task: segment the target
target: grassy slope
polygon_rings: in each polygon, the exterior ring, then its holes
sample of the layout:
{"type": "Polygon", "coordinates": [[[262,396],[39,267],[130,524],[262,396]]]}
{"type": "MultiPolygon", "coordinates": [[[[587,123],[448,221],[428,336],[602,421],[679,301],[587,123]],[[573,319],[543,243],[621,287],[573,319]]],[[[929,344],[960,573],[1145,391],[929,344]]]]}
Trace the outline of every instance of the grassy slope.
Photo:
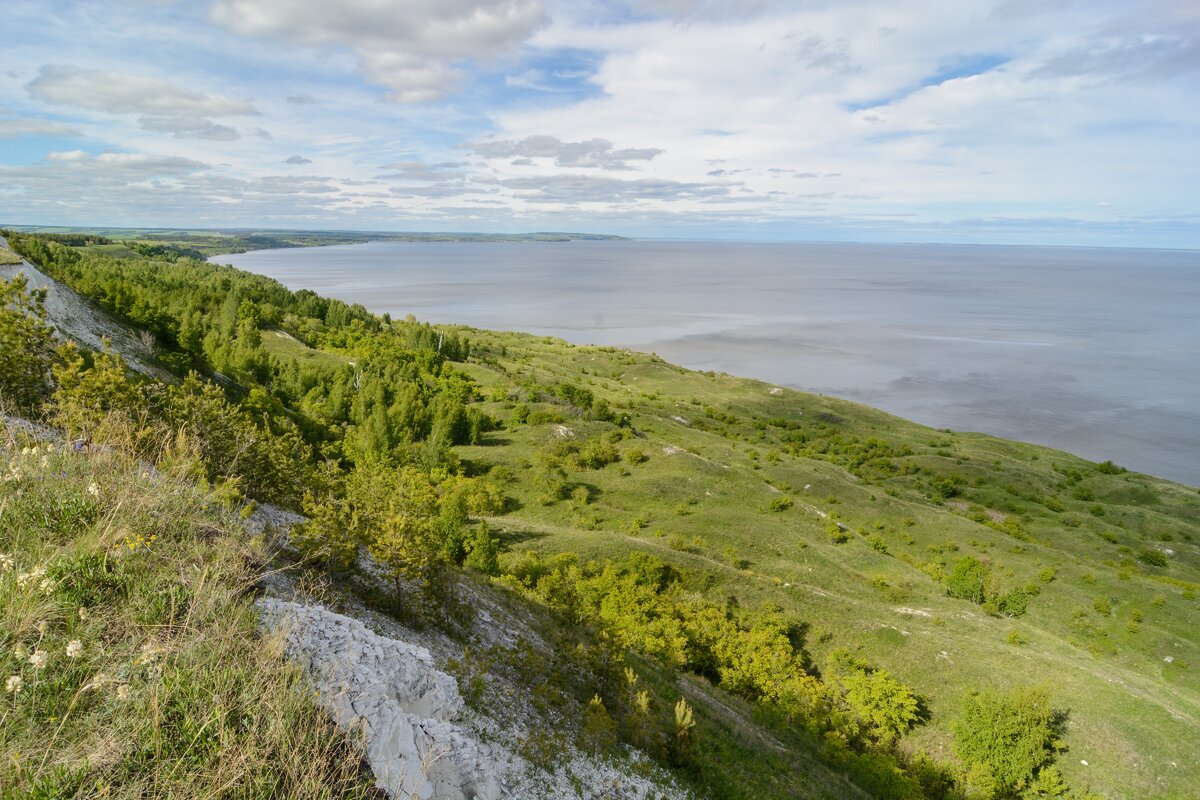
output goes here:
{"type": "Polygon", "coordinates": [[[349,362],[348,358],[342,354],[328,352],[311,348],[284,331],[273,329],[264,329],[262,333],[263,348],[272,356],[297,360],[303,365],[317,365],[326,367],[337,368],[349,362]]]}
{"type": "Polygon", "coordinates": [[[367,797],[371,790],[359,773],[360,755],[314,704],[302,672],[283,663],[281,640],[259,638],[249,592],[265,554],[259,544],[248,542],[237,524],[211,506],[212,498],[112,451],[74,453],[44,444],[14,439],[0,432],[0,505],[0,550],[13,560],[0,559],[0,680],[10,687],[16,675],[21,689],[0,693],[0,797],[367,797]],[[30,659],[41,650],[47,662],[39,669],[30,659]]]}
{"type": "MultiPolygon", "coordinates": [[[[573,550],[594,557],[621,557],[632,548],[654,553],[686,570],[693,585],[715,599],[736,596],[741,604],[774,603],[811,622],[807,645],[817,661],[834,648],[852,649],[915,687],[929,702],[933,720],[909,739],[936,755],[950,757],[948,726],[965,693],[978,686],[1048,683],[1059,705],[1071,710],[1061,767],[1072,783],[1119,797],[1191,797],[1200,777],[1192,746],[1200,717],[1200,647],[1197,642],[1200,495],[1192,488],[1135,474],[1104,475],[1087,462],[1060,452],[976,434],[938,432],[857,404],[772,387],[764,383],[682,370],[649,356],[525,336],[464,329],[481,357],[463,368],[484,386],[508,390],[525,379],[577,382],[630,413],[641,436],[619,446],[644,449],[650,460],[571,475],[589,486],[592,501],[581,509],[566,501],[543,507],[535,487],[537,455],[565,435],[578,440],[612,431],[612,425],[569,418],[564,425],[510,426],[481,447],[459,449],[463,457],[480,465],[506,464],[517,478],[506,487],[519,507],[497,522],[510,549],[573,550]],[[812,433],[823,427],[862,438],[874,436],[913,449],[900,463],[964,477],[961,494],[941,504],[927,498],[929,476],[863,480],[828,460],[787,456],[780,447],[781,428],[761,423],[778,417],[812,433]],[[1034,582],[1042,590],[1018,620],[989,616],[974,604],[946,597],[941,585],[915,566],[940,559],[947,564],[968,553],[988,561],[1007,588],[1034,582]],[[1029,536],[1019,540],[971,518],[1020,519],[1029,536]],[[1137,553],[1154,547],[1172,550],[1166,568],[1138,562],[1137,553]],[[856,536],[836,545],[826,533],[832,513],[856,536]],[[787,512],[768,513],[766,504],[784,493],[795,501],[787,512]],[[730,415],[724,423],[706,419],[705,406],[730,415]],[[888,552],[869,547],[866,535],[879,536],[888,552]],[[1048,566],[1057,572],[1048,584],[1037,577],[1048,566]]],[[[846,790],[786,735],[788,754],[752,760],[763,772],[737,780],[771,796],[841,796],[846,790]]],[[[737,753],[770,751],[769,733],[748,727],[754,708],[717,692],[730,711],[697,705],[700,722],[716,738],[746,727],[721,757],[746,765],[737,753]]],[[[264,330],[264,345],[274,354],[334,366],[346,361],[342,354],[322,353],[264,330]]],[[[504,420],[512,402],[486,402],[487,411],[504,420]]]]}
{"type": "MultiPolygon", "coordinates": [[[[1200,574],[1200,494],[1192,488],[1136,474],[1102,474],[1090,463],[1061,452],[980,435],[934,431],[860,405],[771,387],[760,382],[689,372],[647,356],[523,336],[470,331],[474,345],[494,354],[494,363],[466,367],[483,386],[512,386],[524,374],[542,382],[579,381],[599,396],[630,407],[641,438],[621,444],[643,448],[648,462],[577,473],[595,499],[582,510],[564,502],[542,507],[529,479],[512,482],[521,507],[499,522],[511,546],[615,558],[636,547],[690,569],[710,596],[735,595],[743,605],[771,601],[812,622],[808,645],[817,658],[835,648],[848,648],[901,677],[928,699],[933,721],[911,739],[934,754],[949,755],[948,726],[964,694],[977,687],[1039,682],[1051,685],[1056,702],[1070,711],[1062,769],[1074,784],[1128,797],[1188,797],[1200,780],[1193,749],[1200,716],[1200,659],[1196,589],[1200,574]],[[754,421],[779,417],[813,428],[822,417],[839,431],[911,446],[914,454],[901,460],[966,478],[961,495],[938,505],[901,476],[869,484],[828,461],[781,455],[777,428],[755,429],[754,421]],[[900,557],[923,563],[939,557],[949,561],[970,553],[988,561],[1007,587],[1035,583],[1042,589],[1019,620],[988,616],[975,604],[949,598],[941,585],[900,557]],[[967,518],[982,511],[997,519],[1020,517],[1031,541],[1020,540],[967,518]],[[705,405],[738,417],[720,433],[696,429],[705,405]],[[1129,557],[1147,548],[1170,549],[1167,567],[1150,566],[1129,557]],[[835,545],[826,532],[832,512],[857,536],[835,545]],[[792,509],[777,514],[764,509],[782,491],[796,501],[792,509]],[[886,543],[886,555],[868,545],[864,535],[874,533],[886,543]],[[1026,498],[1058,498],[1061,513],[1026,498]],[[1072,484],[1057,470],[1078,470],[1083,479],[1072,484]],[[1049,583],[1037,577],[1047,566],[1058,571],[1049,583]],[[635,533],[629,523],[640,517],[647,525],[635,533]]],[[[493,444],[461,451],[471,461],[506,464],[517,476],[533,476],[536,451],[565,434],[580,439],[612,428],[604,423],[571,420],[564,430],[554,425],[520,426],[492,435],[493,444]]],[[[510,403],[492,403],[488,410],[503,418],[510,403]]]]}

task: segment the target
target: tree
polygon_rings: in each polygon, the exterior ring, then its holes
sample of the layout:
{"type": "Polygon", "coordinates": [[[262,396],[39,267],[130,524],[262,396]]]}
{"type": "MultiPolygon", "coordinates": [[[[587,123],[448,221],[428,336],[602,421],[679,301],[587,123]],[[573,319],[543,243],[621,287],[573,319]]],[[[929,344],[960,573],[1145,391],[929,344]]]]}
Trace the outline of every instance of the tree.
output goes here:
{"type": "Polygon", "coordinates": [[[466,566],[488,575],[495,575],[499,573],[499,541],[491,536],[490,530],[486,522],[481,522],[475,531],[470,543],[470,548],[464,562],[466,566]]]}
{"type": "Polygon", "coordinates": [[[74,343],[69,342],[58,347],[58,363],[52,368],[58,386],[53,396],[56,420],[70,434],[91,433],[111,414],[120,414],[132,420],[140,415],[144,405],[138,386],[129,379],[124,362],[120,355],[110,349],[106,340],[104,352],[89,353],[91,364],[74,343]]]}
{"type": "Polygon", "coordinates": [[[49,389],[50,366],[53,353],[52,341],[53,331],[46,322],[45,291],[27,292],[27,277],[18,275],[11,280],[0,280],[0,401],[11,404],[14,410],[31,411],[37,407],[49,389]]]}
{"type": "Polygon", "coordinates": [[[843,701],[866,730],[866,737],[881,744],[890,744],[903,735],[920,720],[920,702],[912,690],[883,670],[871,668],[843,651],[833,654],[831,676],[840,687],[843,701]]]}
{"type": "Polygon", "coordinates": [[[1057,734],[1061,724],[1059,715],[1053,710],[1048,690],[1037,687],[1022,687],[1006,693],[988,689],[969,696],[964,703],[960,717],[952,725],[955,750],[967,768],[968,783],[982,787],[991,786],[991,796],[1001,798],[1012,797],[1029,786],[1039,770],[1051,762],[1059,746],[1057,734]]]}
{"type": "Polygon", "coordinates": [[[357,469],[348,484],[348,495],[361,513],[360,522],[367,531],[366,537],[370,554],[387,572],[399,590],[405,580],[414,581],[426,587],[440,560],[443,541],[437,494],[429,476],[410,466],[392,471],[368,466],[357,469]]]}

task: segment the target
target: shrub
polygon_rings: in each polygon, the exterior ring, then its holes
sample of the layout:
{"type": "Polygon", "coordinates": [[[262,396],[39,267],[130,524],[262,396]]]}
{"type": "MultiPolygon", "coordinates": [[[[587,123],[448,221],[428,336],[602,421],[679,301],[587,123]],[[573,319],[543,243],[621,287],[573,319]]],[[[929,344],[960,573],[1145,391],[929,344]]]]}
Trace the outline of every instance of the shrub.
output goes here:
{"type": "Polygon", "coordinates": [[[574,455],[572,459],[576,466],[581,469],[599,469],[609,464],[620,460],[620,453],[611,444],[597,439],[590,441],[581,448],[580,452],[574,455]]]}
{"type": "Polygon", "coordinates": [[[642,449],[638,448],[632,448],[625,453],[625,460],[632,465],[637,465],[643,463],[648,460],[648,457],[642,449]]]}
{"type": "Polygon", "coordinates": [[[773,512],[783,512],[793,507],[793,502],[791,498],[785,495],[780,495],[773,498],[768,505],[768,509],[773,512]]]}
{"type": "Polygon", "coordinates": [[[1022,615],[1026,612],[1028,604],[1028,595],[1024,589],[1017,588],[1010,591],[1001,597],[998,602],[999,611],[1004,614],[1011,617],[1018,617],[1022,615]]]}
{"type": "Polygon", "coordinates": [[[1144,548],[1138,552],[1137,558],[1144,563],[1153,566],[1162,567],[1166,567],[1168,563],[1166,555],[1157,549],[1149,548],[1144,548]]]}
{"type": "Polygon", "coordinates": [[[606,709],[599,695],[594,695],[584,710],[577,738],[577,746],[584,751],[599,755],[609,755],[617,745],[617,731],[616,724],[606,709]]]}
{"type": "Polygon", "coordinates": [[[1042,767],[1050,764],[1056,748],[1060,717],[1053,710],[1048,692],[1043,688],[1026,687],[1005,693],[988,689],[969,696],[964,703],[960,717],[952,725],[955,750],[970,772],[987,772],[994,783],[995,795],[1005,797],[1023,790],[1042,767]]]}
{"type": "Polygon", "coordinates": [[[958,560],[953,569],[946,579],[946,591],[949,596],[968,600],[981,605],[986,600],[986,584],[991,575],[990,567],[972,556],[967,556],[958,560]]]}

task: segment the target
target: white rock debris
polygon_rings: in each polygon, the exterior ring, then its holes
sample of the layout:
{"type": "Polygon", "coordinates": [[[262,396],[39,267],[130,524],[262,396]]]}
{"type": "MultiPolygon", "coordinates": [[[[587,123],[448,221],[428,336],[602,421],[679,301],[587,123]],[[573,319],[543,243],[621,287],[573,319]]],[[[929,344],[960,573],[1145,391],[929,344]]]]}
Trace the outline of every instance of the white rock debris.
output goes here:
{"type": "Polygon", "coordinates": [[[288,657],[307,666],[318,686],[320,704],[328,710],[340,726],[362,729],[367,758],[378,785],[396,797],[445,800],[497,800],[511,795],[503,792],[499,776],[503,769],[490,746],[481,743],[473,733],[452,723],[465,707],[453,677],[437,669],[427,649],[376,635],[358,621],[326,610],[323,606],[306,606],[264,597],[257,602],[265,627],[285,632],[288,657]]]}
{"type": "MultiPolygon", "coordinates": [[[[629,750],[612,761],[589,755],[563,742],[563,761],[549,771],[534,767],[513,750],[533,729],[556,724],[517,702],[503,720],[465,710],[454,678],[439,669],[429,649],[388,636],[414,635],[395,624],[383,626],[381,636],[358,620],[323,608],[265,596],[257,601],[263,626],[285,636],[287,658],[308,668],[318,691],[318,701],[341,726],[362,731],[367,759],[378,786],[395,798],[427,800],[559,800],[570,797],[582,800],[688,800],[689,795],[638,753],[629,750]]],[[[386,622],[371,615],[376,624],[386,622]]]]}

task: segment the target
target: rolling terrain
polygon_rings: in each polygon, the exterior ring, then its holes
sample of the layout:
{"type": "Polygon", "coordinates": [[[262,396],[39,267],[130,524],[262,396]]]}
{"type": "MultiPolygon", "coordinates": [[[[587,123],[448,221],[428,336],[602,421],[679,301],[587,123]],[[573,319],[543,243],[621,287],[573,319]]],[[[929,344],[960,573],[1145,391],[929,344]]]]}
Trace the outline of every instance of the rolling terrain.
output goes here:
{"type": "MultiPolygon", "coordinates": [[[[647,553],[673,571],[677,601],[790,619],[796,654],[814,675],[833,677],[846,654],[907,684],[920,700],[920,718],[893,743],[897,752],[955,764],[954,725],[972,692],[1043,686],[1060,716],[1061,745],[1054,763],[1071,786],[1113,798],[1191,798],[1200,779],[1194,744],[1200,725],[1200,545],[1200,491],[1046,448],[973,433],[929,429],[858,404],[726,375],[688,371],[648,354],[447,325],[432,338],[470,343],[452,368],[469,382],[467,409],[496,423],[452,451],[460,474],[491,480],[506,497],[503,505],[472,516],[499,538],[499,568],[493,576],[470,574],[492,603],[522,611],[537,638],[551,637],[601,623],[539,606],[537,587],[523,578],[547,563],[600,565],[647,553]]],[[[684,696],[696,709],[702,763],[685,780],[700,797],[799,797],[892,796],[847,783],[837,759],[775,710],[695,670],[662,668],[632,647],[629,657],[659,698],[684,696]],[[738,779],[714,782],[736,760],[738,779]]],[[[363,342],[320,340],[284,318],[256,327],[271,370],[221,378],[270,393],[292,416],[324,420],[322,400],[295,401],[281,386],[288,369],[352,379],[366,358],[363,342]]],[[[328,422],[347,441],[365,430],[366,422],[328,422]]],[[[80,297],[95,318],[128,327],[129,322],[80,297]]],[[[83,273],[88,257],[130,258],[84,247],[83,273]]],[[[51,319],[70,337],[69,321],[51,309],[51,319]]],[[[409,329],[385,320],[382,335],[409,329]]],[[[121,269],[152,263],[138,257],[121,269]]]]}

